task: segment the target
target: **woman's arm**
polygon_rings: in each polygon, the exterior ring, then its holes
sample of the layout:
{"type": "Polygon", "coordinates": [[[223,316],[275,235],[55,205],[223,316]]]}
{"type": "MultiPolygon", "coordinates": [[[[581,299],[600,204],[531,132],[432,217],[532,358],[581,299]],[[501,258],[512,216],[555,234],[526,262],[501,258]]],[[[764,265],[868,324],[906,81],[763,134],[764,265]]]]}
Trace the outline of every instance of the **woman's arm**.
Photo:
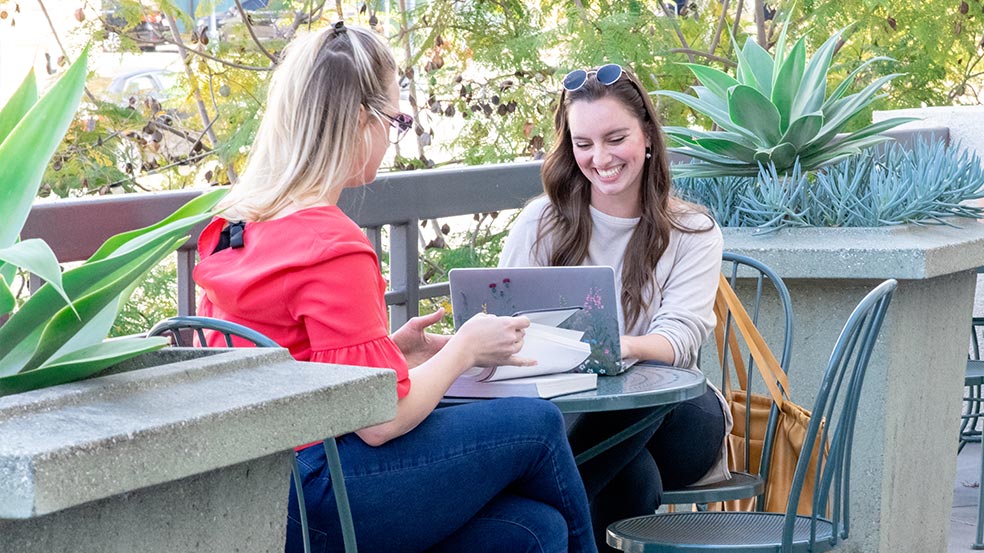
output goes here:
{"type": "Polygon", "coordinates": [[[678,242],[666,253],[674,256],[668,273],[660,288],[661,300],[645,334],[641,336],[627,336],[622,338],[623,356],[661,361],[682,367],[691,367],[696,365],[699,348],[713,329],[714,323],[713,304],[716,293],[723,249],[723,240],[719,227],[715,227],[704,232],[690,233],[677,232],[672,235],[678,242]]]}
{"type": "Polygon", "coordinates": [[[478,314],[463,325],[447,344],[428,360],[410,371],[412,386],[409,393],[398,401],[396,417],[391,421],[357,431],[357,435],[370,446],[379,446],[410,431],[431,413],[455,379],[471,367],[506,364],[517,365],[531,365],[534,361],[516,357],[523,344],[524,329],[529,326],[529,320],[524,317],[500,317],[478,314]]]}
{"type": "Polygon", "coordinates": [[[624,335],[620,337],[620,349],[622,357],[627,358],[655,361],[672,365],[676,356],[671,342],[664,336],[655,333],[641,336],[632,336],[624,335]]]}
{"type": "MultiPolygon", "coordinates": [[[[368,445],[380,445],[411,430],[433,410],[455,378],[473,366],[489,366],[502,364],[527,365],[533,362],[514,356],[522,348],[524,332],[530,321],[524,317],[501,317],[479,314],[462,325],[458,332],[425,361],[409,371],[406,359],[395,342],[389,337],[386,308],[383,296],[385,288],[374,254],[366,245],[367,250],[338,256],[289,275],[284,279],[284,298],[293,317],[303,324],[312,351],[310,360],[319,362],[392,368],[397,374],[397,415],[391,421],[356,432],[368,445]]],[[[408,332],[423,337],[423,327],[408,332]]],[[[419,318],[414,324],[421,325],[419,318]]]]}

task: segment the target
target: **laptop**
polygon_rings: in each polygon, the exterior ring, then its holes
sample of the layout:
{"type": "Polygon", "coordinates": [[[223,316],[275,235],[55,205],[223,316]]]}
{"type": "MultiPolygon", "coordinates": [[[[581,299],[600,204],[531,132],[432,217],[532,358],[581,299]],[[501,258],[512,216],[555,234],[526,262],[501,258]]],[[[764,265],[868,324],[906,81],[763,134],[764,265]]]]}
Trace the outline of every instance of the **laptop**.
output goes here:
{"type": "Polygon", "coordinates": [[[576,307],[557,327],[585,332],[581,340],[591,345],[591,354],[576,370],[609,375],[619,374],[628,368],[635,360],[621,360],[617,300],[614,269],[607,266],[574,266],[570,267],[511,267],[489,268],[456,268],[449,271],[449,280],[453,318],[456,329],[475,314],[482,312],[490,314],[507,316],[576,307]]]}

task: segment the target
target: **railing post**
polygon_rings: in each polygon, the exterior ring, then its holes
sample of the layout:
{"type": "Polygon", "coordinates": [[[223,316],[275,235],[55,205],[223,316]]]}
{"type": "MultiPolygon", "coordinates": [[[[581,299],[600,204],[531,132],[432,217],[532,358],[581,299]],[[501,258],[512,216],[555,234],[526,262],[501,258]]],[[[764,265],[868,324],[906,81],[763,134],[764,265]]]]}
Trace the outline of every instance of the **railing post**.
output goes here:
{"type": "Polygon", "coordinates": [[[391,305],[390,312],[390,321],[391,331],[399,328],[409,319],[419,314],[419,268],[417,252],[418,236],[417,226],[420,219],[413,219],[400,223],[395,223],[391,226],[390,241],[390,288],[394,291],[403,295],[403,301],[391,305]]]}
{"type": "Polygon", "coordinates": [[[192,277],[193,272],[196,262],[196,251],[192,249],[190,250],[179,250],[177,253],[177,311],[179,316],[186,316],[195,315],[196,311],[196,287],[192,277]]]}

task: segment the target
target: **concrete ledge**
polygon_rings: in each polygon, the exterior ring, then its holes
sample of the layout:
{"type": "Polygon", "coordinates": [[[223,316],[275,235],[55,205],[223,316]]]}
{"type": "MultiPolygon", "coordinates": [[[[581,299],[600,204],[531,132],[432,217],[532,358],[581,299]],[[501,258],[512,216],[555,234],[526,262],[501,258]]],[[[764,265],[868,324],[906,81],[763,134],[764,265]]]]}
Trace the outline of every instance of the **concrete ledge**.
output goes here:
{"type": "MultiPolygon", "coordinates": [[[[289,450],[296,446],[389,420],[395,415],[395,374],[389,370],[295,362],[285,349],[241,349],[217,353],[195,349],[196,359],[150,367],[61,386],[0,398],[0,519],[30,518],[169,481],[174,481],[289,450]]],[[[140,358],[145,365],[155,365],[161,356],[187,355],[174,348],[140,358]]]]}
{"type": "Polygon", "coordinates": [[[896,227],[864,228],[795,228],[766,232],[751,229],[723,228],[726,250],[756,258],[773,268],[785,279],[803,278],[818,279],[884,279],[891,278],[911,280],[926,279],[980,267],[984,260],[984,225],[974,219],[947,218],[948,225],[904,225],[896,227]]]}

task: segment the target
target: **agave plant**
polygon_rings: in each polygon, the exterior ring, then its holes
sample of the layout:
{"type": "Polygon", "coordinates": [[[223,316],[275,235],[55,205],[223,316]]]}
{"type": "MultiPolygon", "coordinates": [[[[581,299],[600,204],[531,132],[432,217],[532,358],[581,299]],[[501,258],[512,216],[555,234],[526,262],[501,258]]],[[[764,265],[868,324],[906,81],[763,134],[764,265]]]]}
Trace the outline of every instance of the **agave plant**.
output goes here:
{"type": "Polygon", "coordinates": [[[0,112],[0,213],[5,214],[0,226],[0,316],[10,315],[0,329],[0,396],[84,378],[122,360],[168,345],[162,338],[132,338],[104,341],[118,312],[141,277],[188,239],[189,229],[210,216],[212,208],[226,191],[218,190],[196,198],[156,225],[112,237],[83,264],[63,272],[49,246],[40,239],[18,240],[38,190],[46,165],[61,141],[79,105],[86,77],[87,48],[52,88],[39,100],[34,72],[30,73],[0,112]],[[19,267],[44,278],[45,284],[19,307],[11,290],[19,267]]]}
{"type": "Polygon", "coordinates": [[[674,165],[674,175],[679,177],[716,176],[753,176],[759,174],[759,166],[774,166],[779,173],[788,173],[797,163],[804,173],[846,158],[890,138],[879,134],[914,118],[895,118],[872,124],[854,132],[840,134],[848,122],[879,97],[877,92],[899,74],[882,76],[857,93],[847,94],[860,72],[876,61],[891,60],[884,57],[875,57],[859,65],[830,94],[826,95],[829,68],[838,45],[847,29],[836,32],[807,60],[804,38],[799,39],[790,51],[786,52],[786,24],[776,42],[775,58],[749,37],[742,49],[736,48],[738,63],[735,77],[713,68],[696,64],[686,64],[701,84],[693,87],[697,96],[663,90],[653,93],[677,100],[709,118],[720,130],[701,131],[680,127],[664,127],[670,142],[677,146],[671,149],[696,159],[695,163],[674,165]]]}

